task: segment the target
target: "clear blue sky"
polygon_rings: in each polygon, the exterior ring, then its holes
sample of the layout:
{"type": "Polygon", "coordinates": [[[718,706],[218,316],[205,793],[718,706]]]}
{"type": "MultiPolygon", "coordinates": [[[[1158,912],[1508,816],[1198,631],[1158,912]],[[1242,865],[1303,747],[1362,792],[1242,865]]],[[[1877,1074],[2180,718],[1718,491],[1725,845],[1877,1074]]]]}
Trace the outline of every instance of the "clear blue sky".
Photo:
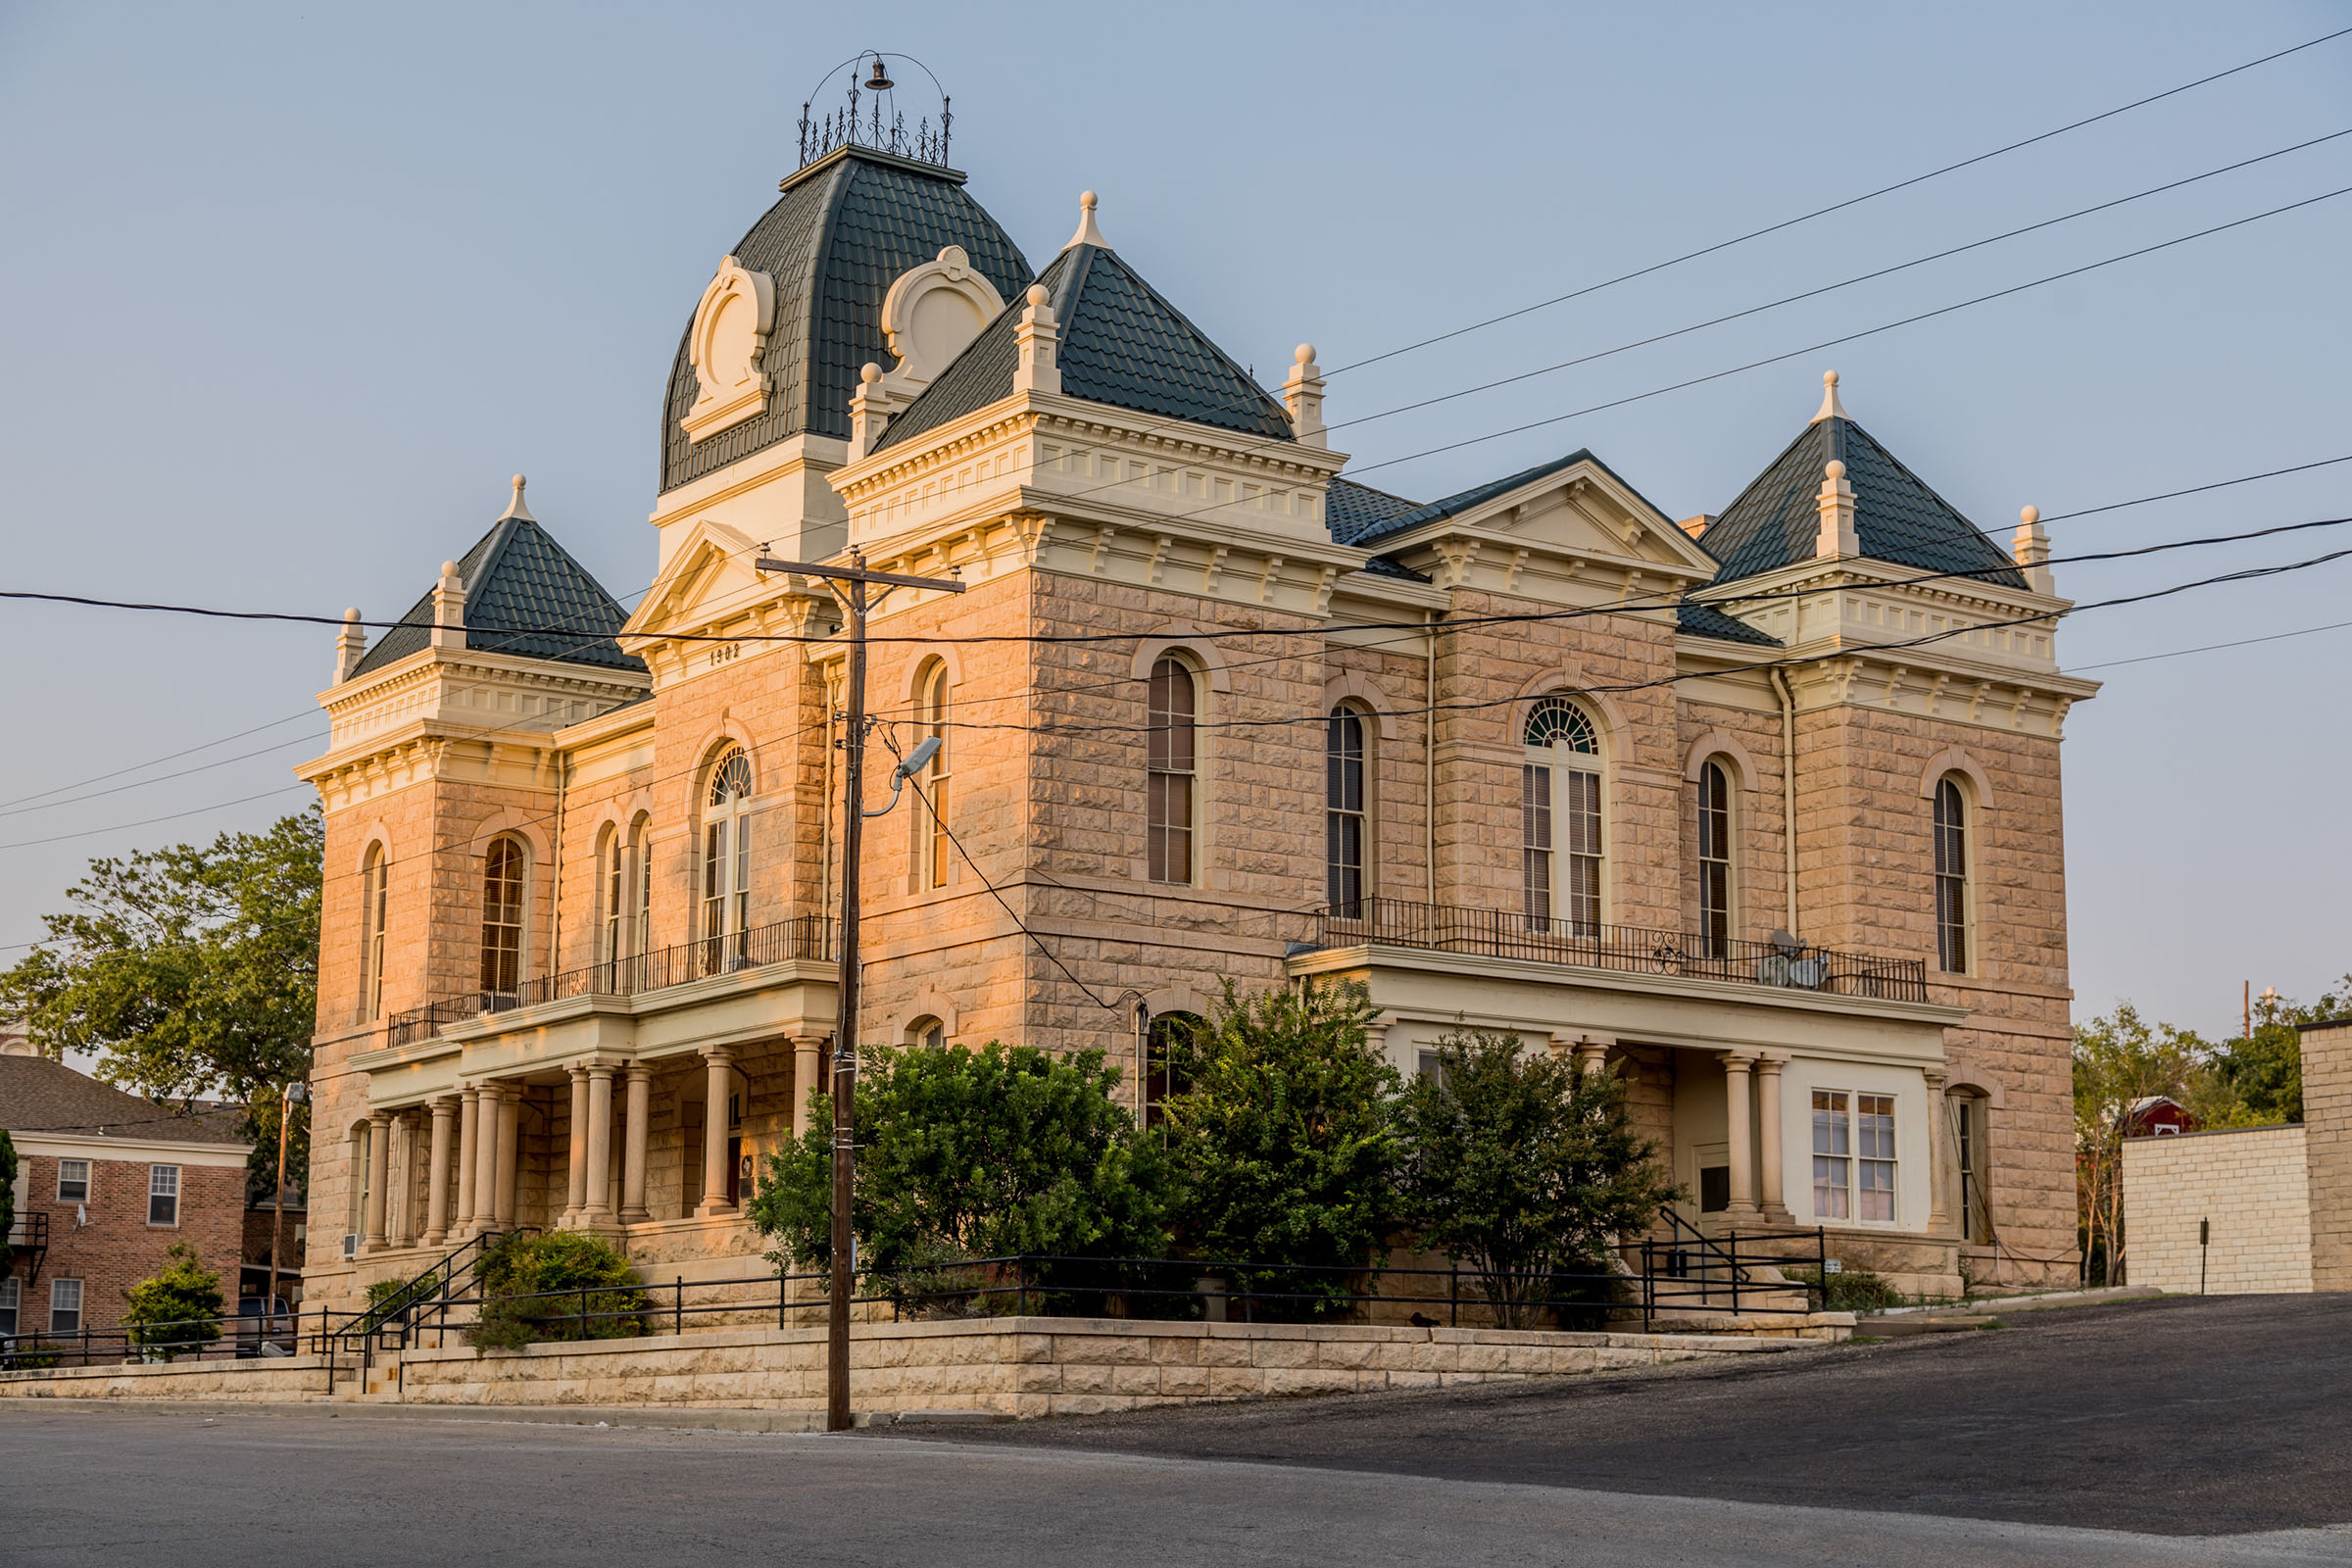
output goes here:
{"type": "MultiPolygon", "coordinates": [[[[2325,4],[1858,6],[736,6],[0,7],[0,586],[391,616],[497,514],[519,468],[538,515],[624,599],[650,578],[658,404],[680,330],[712,268],[794,166],[798,106],[826,67],[869,44],[920,56],[949,83],[970,186],[1040,263],[1064,240],[1088,186],[1118,249],[1268,382],[1304,337],[1331,368],[1941,165],[2347,24],[2352,13],[2325,4]]],[[[1852,414],[1979,523],[2005,535],[2024,502],[2053,514],[2350,451],[2352,196],[1933,322],[1532,432],[1363,474],[1420,499],[1588,445],[1675,515],[1720,509],[1814,412],[1821,368],[1838,368],[1852,414]]],[[[2231,1026],[2241,979],[2307,996],[2352,964],[2345,920],[2348,630],[2098,671],[2108,690],[2072,715],[2066,763],[2074,970],[2082,1013],[2123,999],[2208,1031],[2231,1026]]],[[[10,801],[306,711],[314,717],[0,817],[0,944],[27,942],[88,857],[266,823],[301,791],[135,828],[120,825],[282,788],[316,733],[332,633],[0,603],[0,800],[10,801]],[[283,749],[99,798],[89,793],[283,742],[283,749]]],[[[2352,38],[1692,265],[1332,380],[1337,420],[1660,331],[2352,125],[2352,38]]],[[[2192,188],[1647,350],[1340,433],[1361,466],[1684,379],[2352,183],[2352,136],[2192,188]]],[[[2352,618],[2351,561],[2287,578],[2082,615],[2060,639],[2072,667],[2352,618]]],[[[2349,466],[2053,527],[2060,554],[2352,512],[2349,466]]],[[[2328,549],[2328,534],[2060,572],[2061,589],[2085,600],[2328,549]]]]}

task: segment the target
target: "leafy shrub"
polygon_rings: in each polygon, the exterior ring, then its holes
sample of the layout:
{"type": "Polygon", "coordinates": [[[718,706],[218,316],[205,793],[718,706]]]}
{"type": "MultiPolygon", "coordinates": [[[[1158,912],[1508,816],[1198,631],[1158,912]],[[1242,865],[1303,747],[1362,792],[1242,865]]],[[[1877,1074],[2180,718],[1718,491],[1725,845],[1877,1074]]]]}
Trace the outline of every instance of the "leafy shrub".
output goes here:
{"type": "Polygon", "coordinates": [[[223,1300],[218,1274],[203,1268],[194,1248],[176,1243],[168,1250],[166,1266],[152,1277],[128,1288],[128,1305],[122,1319],[130,1343],[169,1361],[183,1353],[198,1353],[220,1337],[223,1300]]]}
{"type": "Polygon", "coordinates": [[[1223,1261],[1287,1263],[1307,1268],[1236,1271],[1232,1289],[1292,1298],[1251,1302],[1252,1316],[1319,1318],[1340,1309],[1361,1281],[1341,1270],[1365,1270],[1386,1256],[1385,1243],[1401,1210],[1395,1177],[1399,1155],[1392,1115],[1397,1075],[1367,1038],[1372,1009],[1361,985],[1326,985],[1239,997],[1229,981],[1209,1019],[1174,1032],[1169,1047],[1168,1150],[1182,1192],[1180,1241],[1197,1256],[1223,1261]]]}
{"type": "Polygon", "coordinates": [[[1444,1250],[1467,1265],[1503,1328],[1529,1328],[1546,1316],[1590,1327],[1618,1294],[1607,1279],[1617,1237],[1643,1230],[1677,1191],[1654,1160],[1655,1146],[1634,1134],[1620,1082],[1546,1050],[1528,1052],[1516,1032],[1455,1031],[1439,1042],[1438,1071],[1406,1087],[1397,1123],[1406,1150],[1402,1185],[1423,1245],[1444,1250]],[[1591,1307],[1544,1309],[1544,1300],[1590,1301],[1591,1307]]]}
{"type": "Polygon", "coordinates": [[[367,1300],[370,1313],[380,1311],[384,1319],[389,1319],[401,1308],[433,1299],[438,1294],[438,1278],[428,1284],[422,1276],[416,1279],[397,1277],[376,1281],[368,1288],[367,1300]]]}
{"type": "Polygon", "coordinates": [[[477,1322],[466,1330],[466,1342],[477,1349],[518,1349],[532,1343],[635,1337],[645,1332],[643,1316],[651,1304],[627,1259],[604,1238],[578,1231],[507,1234],[481,1260],[477,1272],[483,1301],[477,1322]]]}
{"type": "Polygon", "coordinates": [[[1847,1268],[1828,1274],[1825,1290],[1822,1275],[1812,1267],[1784,1269],[1784,1275],[1789,1282],[1804,1284],[1821,1297],[1820,1311],[1879,1312],[1906,1304],[1906,1297],[1883,1277],[1867,1268],[1847,1268]]]}
{"type": "MultiPolygon", "coordinates": [[[[1017,1310],[1004,1271],[956,1267],[963,1259],[1030,1254],[1072,1257],[1155,1256],[1166,1249],[1169,1179],[1156,1143],[1138,1138],[1129,1113],[1111,1098],[1120,1078],[1099,1051],[1063,1055],[993,1042],[978,1052],[950,1046],[863,1054],[857,1098],[858,1182],[852,1216],[867,1286],[912,1309],[935,1314],[1017,1310]]],[[[771,1154],[748,1212],[757,1228],[779,1243],[776,1257],[806,1266],[830,1266],[831,1184],[831,1097],[817,1095],[805,1138],[771,1154]]],[[[1025,1279],[1040,1290],[1104,1285],[1102,1270],[1082,1264],[1033,1266],[1025,1279]]]]}

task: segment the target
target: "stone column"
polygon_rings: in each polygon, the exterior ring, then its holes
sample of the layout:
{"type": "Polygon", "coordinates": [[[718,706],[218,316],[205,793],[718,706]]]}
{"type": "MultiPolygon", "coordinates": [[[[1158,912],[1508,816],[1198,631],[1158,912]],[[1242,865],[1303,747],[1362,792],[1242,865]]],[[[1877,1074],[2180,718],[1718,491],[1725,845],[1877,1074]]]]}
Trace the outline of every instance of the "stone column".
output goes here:
{"type": "Polygon", "coordinates": [[[459,1109],[457,1097],[443,1096],[430,1102],[430,1126],[426,1227],[422,1240],[427,1248],[438,1248],[446,1243],[451,1226],[449,1205],[451,1144],[459,1109]]]}
{"type": "Polygon", "coordinates": [[[726,1048],[711,1048],[703,1053],[707,1067],[707,1097],[705,1123],[704,1193],[696,1211],[698,1218],[734,1214],[736,1206],[727,1200],[727,1105],[731,1083],[731,1054],[726,1048]]]}
{"type": "Polygon", "coordinates": [[[364,1220],[364,1250],[370,1253],[382,1251],[387,1246],[386,1220],[391,1139],[391,1115],[385,1111],[373,1111],[369,1117],[369,1159],[364,1220]]]}
{"type": "Polygon", "coordinates": [[[624,1223],[637,1223],[652,1218],[646,1202],[651,1068],[642,1063],[631,1063],[626,1067],[621,1207],[619,1218],[624,1223]]]}
{"type": "Polygon", "coordinates": [[[585,1152],[586,1184],[585,1202],[577,1223],[611,1223],[614,1217],[611,1201],[612,1184],[611,1140],[612,1113],[612,1083],[615,1065],[610,1062],[592,1062],[586,1069],[588,1090],[585,1152]]]}
{"type": "Polygon", "coordinates": [[[808,1125],[808,1098],[821,1083],[823,1052],[827,1042],[820,1036],[793,1036],[795,1069],[792,1130],[796,1141],[806,1135],[808,1125]]]}
{"type": "Polygon", "coordinates": [[[1610,1038],[1581,1035],[1575,1045],[1575,1054],[1581,1070],[1587,1073],[1605,1072],[1607,1054],[1614,1043],[1610,1038]]]}
{"type": "Polygon", "coordinates": [[[1731,1052],[1721,1055],[1726,1071],[1727,1112],[1727,1141],[1729,1167],[1729,1200],[1726,1218],[1731,1223],[1753,1220],[1757,1214],[1755,1196],[1755,1165],[1751,1132],[1750,1078],[1754,1057],[1744,1053],[1731,1052]]]}
{"type": "Polygon", "coordinates": [[[495,1222],[502,1231],[513,1229],[515,1223],[519,1158],[519,1115],[522,1085],[506,1086],[500,1101],[497,1141],[498,1158],[495,1185],[495,1222]]]}
{"type": "Polygon", "coordinates": [[[479,1126],[479,1089],[471,1086],[463,1089],[458,1097],[459,1111],[458,1190],[453,1230],[461,1236],[469,1234],[476,1228],[479,1126]]]}
{"type": "Polygon", "coordinates": [[[1758,1139],[1759,1196],[1762,1216],[1767,1223],[1781,1226],[1794,1223],[1785,1201],[1781,1077],[1787,1058],[1776,1054],[1760,1054],[1756,1061],[1759,1135],[1758,1139]]]}
{"type": "Polygon", "coordinates": [[[558,1224],[568,1227],[577,1224],[589,1201],[588,1151],[591,1126],[587,1091],[588,1075],[586,1067],[575,1065],[568,1068],[568,1183],[566,1202],[558,1224]]]}
{"type": "Polygon", "coordinates": [[[1933,1234],[1944,1238],[1958,1234],[1953,1211],[1955,1205],[1947,1189],[1950,1176],[1957,1171],[1957,1151],[1945,1149],[1951,1137],[1951,1116],[1944,1093],[1945,1073],[1936,1068],[1923,1069],[1927,1115],[1927,1163],[1931,1208],[1927,1228],[1933,1234]]]}
{"type": "Polygon", "coordinates": [[[476,1232],[494,1229],[496,1225],[496,1196],[498,1184],[498,1138],[501,1109],[505,1090],[497,1084],[484,1081],[476,1089],[477,1124],[474,1187],[474,1207],[469,1227],[476,1232]]]}

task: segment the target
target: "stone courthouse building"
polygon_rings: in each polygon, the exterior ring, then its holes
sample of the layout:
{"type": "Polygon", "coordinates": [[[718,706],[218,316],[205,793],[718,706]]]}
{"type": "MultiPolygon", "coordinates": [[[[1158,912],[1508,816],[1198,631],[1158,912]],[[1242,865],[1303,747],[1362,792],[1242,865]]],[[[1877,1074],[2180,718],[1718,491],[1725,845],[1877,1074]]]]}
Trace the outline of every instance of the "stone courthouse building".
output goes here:
{"type": "Polygon", "coordinates": [[[884,134],[882,150],[823,136],[691,306],[661,410],[650,591],[626,613],[515,492],[486,535],[456,526],[421,548],[458,554],[400,625],[368,647],[354,611],[326,692],[331,745],[301,770],[325,803],[327,872],[316,1075],[311,1299],[340,1300],[490,1226],[579,1226],[611,1234],[655,1279],[740,1272],[761,1250],[740,1213],[757,1158],[799,1130],[835,1032],[846,649],[822,583],[756,564],[763,556],[961,580],[966,593],[894,589],[872,619],[868,811],[888,804],[890,758],[937,735],[943,749],[865,833],[862,1043],[1002,1041],[1108,1052],[1148,1093],[1151,1021],[1204,1010],[1221,984],[1366,983],[1391,1059],[1409,1072],[1456,1021],[1511,1029],[1620,1072],[1704,1229],[1827,1225],[1834,1255],[1947,1291],[1964,1269],[2017,1283],[2074,1278],[2068,965],[2059,757],[2066,710],[2096,688],[2058,669],[2046,544],[2032,518],[1999,548],[1843,411],[1785,388],[1786,424],[1756,431],[1761,473],[1717,515],[1676,519],[1588,450],[1425,503],[1351,482],[1328,435],[1312,348],[1264,390],[1099,227],[1091,192],[1068,244],[1026,252],[944,163],[884,134]]]}

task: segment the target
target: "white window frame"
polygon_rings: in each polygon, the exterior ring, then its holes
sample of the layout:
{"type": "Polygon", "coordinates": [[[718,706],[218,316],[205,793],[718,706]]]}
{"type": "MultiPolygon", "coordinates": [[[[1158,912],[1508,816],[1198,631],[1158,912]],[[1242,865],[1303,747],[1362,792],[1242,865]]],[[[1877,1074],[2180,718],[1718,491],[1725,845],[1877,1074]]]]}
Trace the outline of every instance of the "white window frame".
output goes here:
{"type": "Polygon", "coordinates": [[[919,675],[917,686],[918,722],[924,735],[941,743],[920,782],[927,805],[916,808],[909,828],[916,835],[916,893],[945,889],[953,878],[956,855],[948,824],[954,809],[950,710],[952,700],[950,672],[945,660],[934,660],[919,675]]]}
{"type": "Polygon", "coordinates": [[[1820,1223],[1896,1229],[1901,1221],[1900,1097],[1891,1092],[1816,1085],[1809,1094],[1807,1127],[1813,1217],[1820,1223]],[[1864,1214],[1865,1200],[1884,1198],[1885,1214],[1864,1214]],[[1865,1101],[1885,1107],[1865,1111],[1865,1101]],[[1866,1175],[1878,1178],[1866,1186],[1866,1175]]]}
{"type": "Polygon", "coordinates": [[[739,945],[748,929],[750,879],[748,823],[755,787],[747,751],[740,746],[728,748],[715,759],[705,794],[699,877],[701,882],[701,939],[712,945],[707,962],[717,962],[722,939],[733,937],[739,945]]]}
{"type": "Polygon", "coordinates": [[[1326,732],[1326,904],[1348,918],[1361,913],[1360,905],[1371,895],[1372,856],[1371,785],[1374,765],[1372,725],[1367,713],[1351,703],[1342,703],[1328,710],[1326,732]]]}
{"type": "Polygon", "coordinates": [[[528,962],[533,858],[529,844],[517,834],[501,833],[485,847],[481,872],[482,904],[480,911],[481,991],[502,996],[518,989],[528,976],[528,962]],[[491,865],[503,847],[512,850],[516,867],[512,920],[493,920],[491,865]],[[493,932],[512,932],[512,974],[500,972],[493,962],[494,953],[503,956],[508,951],[503,940],[494,945],[493,932]]]}
{"type": "Polygon", "coordinates": [[[159,1228],[178,1228],[180,1224],[180,1210],[182,1167],[176,1164],[156,1163],[150,1165],[150,1180],[148,1196],[147,1225],[159,1228]],[[171,1206],[171,1218],[163,1220],[155,1218],[159,1200],[168,1200],[171,1206]]]}
{"type": "Polygon", "coordinates": [[[1200,831],[1201,804],[1200,740],[1201,673],[1171,652],[1155,660],[1147,684],[1147,879],[1155,885],[1192,886],[1200,882],[1200,831]],[[1180,714],[1172,701],[1162,702],[1163,688],[1170,699],[1181,688],[1187,701],[1180,714]],[[1172,798],[1182,795],[1182,809],[1175,809],[1172,798]],[[1174,670],[1175,678],[1163,680],[1162,670],[1174,670]]]}
{"type": "Polygon", "coordinates": [[[78,1334],[84,1325],[85,1309],[84,1282],[80,1278],[59,1277],[52,1279],[49,1298],[50,1306],[47,1332],[51,1334],[78,1334]],[[57,1322],[61,1310],[71,1312],[74,1319],[73,1324],[62,1326],[57,1322]],[[64,1307],[60,1300],[61,1295],[70,1295],[73,1305],[64,1307]]]}
{"type": "Polygon", "coordinates": [[[1960,775],[1947,774],[1938,781],[1931,804],[1933,909],[1937,940],[1937,971],[1963,975],[1976,973],[1979,965],[1973,897],[1980,812],[1960,775]],[[1947,830],[1945,823],[1944,792],[1947,788],[1958,808],[1958,820],[1947,830]],[[1945,838],[1948,830],[1958,839],[1957,869],[1948,869],[1945,838]],[[1945,919],[1946,885],[1958,906],[1955,919],[1945,919]],[[1947,931],[1956,936],[1959,949],[1955,964],[1947,931]]]}
{"type": "Polygon", "coordinates": [[[369,847],[364,859],[361,903],[363,933],[361,990],[361,1022],[371,1021],[381,1016],[387,922],[389,858],[380,842],[369,847]]]}
{"type": "Polygon", "coordinates": [[[14,1274],[0,1280],[0,1341],[15,1337],[21,1332],[22,1301],[23,1298],[22,1280],[14,1274]]]}
{"type": "Polygon", "coordinates": [[[1608,863],[1609,799],[1605,747],[1597,718],[1563,692],[1537,698],[1523,727],[1523,762],[1521,782],[1523,906],[1530,930],[1572,937],[1598,937],[1611,915],[1608,863]],[[1590,870],[1590,890],[1578,890],[1579,870],[1590,870]],[[1549,715],[1562,709],[1574,718],[1556,721],[1549,715]],[[1579,824],[1590,828],[1580,849],[1579,824]]]}
{"type": "Polygon", "coordinates": [[[58,1163],[57,1186],[57,1201],[85,1202],[89,1200],[92,1185],[92,1161],[85,1158],[61,1158],[58,1163]],[[81,1193],[71,1194],[66,1190],[69,1179],[68,1170],[73,1167],[78,1167],[81,1193]]]}
{"type": "Polygon", "coordinates": [[[1720,758],[1710,758],[1700,765],[1693,796],[1695,811],[1693,849],[1697,882],[1697,934],[1706,957],[1727,958],[1740,934],[1737,851],[1739,826],[1736,796],[1731,771],[1720,758]],[[1720,789],[1720,806],[1710,802],[1710,791],[1720,789]],[[1720,908],[1712,897],[1720,880],[1720,908]],[[1721,932],[1713,928],[1715,916],[1720,916],[1721,932]]]}

